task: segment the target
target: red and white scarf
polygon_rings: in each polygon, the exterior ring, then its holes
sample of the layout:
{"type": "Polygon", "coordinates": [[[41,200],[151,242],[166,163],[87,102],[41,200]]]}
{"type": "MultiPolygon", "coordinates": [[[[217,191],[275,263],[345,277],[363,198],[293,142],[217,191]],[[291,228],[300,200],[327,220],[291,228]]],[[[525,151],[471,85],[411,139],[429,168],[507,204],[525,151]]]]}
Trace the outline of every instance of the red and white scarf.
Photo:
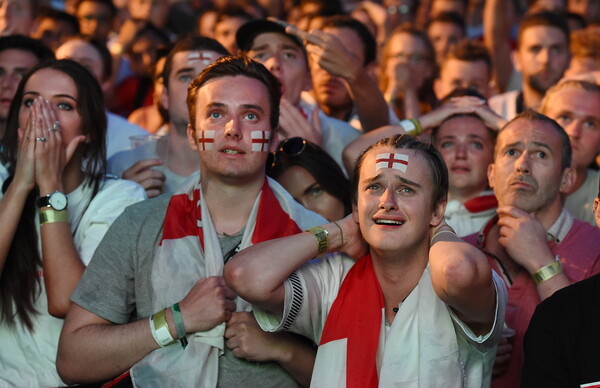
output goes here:
{"type": "Polygon", "coordinates": [[[460,360],[458,344],[450,309],[434,292],[428,266],[425,270],[419,282],[402,304],[388,332],[382,323],[385,318],[384,297],[373,267],[371,256],[367,255],[357,262],[347,274],[329,312],[324,326],[311,383],[315,386],[350,387],[387,387],[391,386],[414,387],[465,387],[467,378],[460,360]],[[338,359],[345,356],[345,362],[338,359]]]}
{"type": "MultiPolygon", "coordinates": [[[[186,181],[177,193],[173,195],[167,209],[161,241],[154,254],[151,278],[154,310],[157,311],[183,299],[200,278],[223,275],[223,257],[217,233],[214,227],[207,205],[202,196],[201,181],[198,173],[186,181]]],[[[132,380],[136,386],[147,387],[181,386],[216,387],[218,372],[218,358],[223,352],[225,327],[223,323],[206,332],[188,335],[189,344],[184,350],[178,342],[152,352],[132,368],[132,380]]],[[[279,184],[267,178],[256,200],[246,225],[240,246],[241,250],[255,243],[298,233],[313,226],[323,224],[326,220],[300,206],[279,184]]],[[[237,297],[237,311],[251,311],[250,304],[237,297]]]]}

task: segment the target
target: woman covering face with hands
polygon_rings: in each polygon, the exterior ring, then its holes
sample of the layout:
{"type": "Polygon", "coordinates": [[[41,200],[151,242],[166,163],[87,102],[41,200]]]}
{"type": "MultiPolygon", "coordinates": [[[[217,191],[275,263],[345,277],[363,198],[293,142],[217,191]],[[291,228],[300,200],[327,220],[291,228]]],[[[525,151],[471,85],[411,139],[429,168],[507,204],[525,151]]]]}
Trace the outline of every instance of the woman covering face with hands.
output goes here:
{"type": "Polygon", "coordinates": [[[34,68],[21,80],[10,109],[0,160],[8,172],[8,176],[0,176],[3,195],[0,200],[0,223],[4,226],[0,238],[0,337],[4,348],[0,355],[0,375],[13,386],[50,386],[65,385],[58,376],[55,366],[56,352],[62,321],[70,305],[70,296],[98,244],[111,223],[127,206],[144,198],[144,190],[133,182],[111,179],[105,176],[105,145],[106,119],[101,89],[89,71],[73,61],[61,60],[42,64],[34,68]]]}

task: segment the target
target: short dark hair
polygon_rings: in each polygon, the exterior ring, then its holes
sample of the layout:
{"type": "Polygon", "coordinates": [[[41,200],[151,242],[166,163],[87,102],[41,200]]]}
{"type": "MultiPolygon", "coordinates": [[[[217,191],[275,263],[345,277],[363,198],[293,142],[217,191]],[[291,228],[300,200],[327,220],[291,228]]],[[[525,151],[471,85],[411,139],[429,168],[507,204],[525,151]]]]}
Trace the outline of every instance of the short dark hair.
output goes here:
{"type": "Polygon", "coordinates": [[[66,12],[47,7],[44,7],[39,13],[36,17],[36,20],[50,19],[67,24],[75,34],[79,33],[79,23],[76,17],[66,12]]]}
{"type": "Polygon", "coordinates": [[[517,40],[517,48],[519,48],[521,43],[523,34],[525,30],[531,27],[541,26],[554,27],[561,31],[565,37],[565,41],[568,48],[570,37],[570,31],[565,17],[559,13],[546,11],[530,14],[526,14],[519,24],[519,30],[517,40]]]}
{"type": "Polygon", "coordinates": [[[431,18],[425,25],[425,30],[427,31],[433,23],[441,23],[452,24],[458,27],[462,32],[464,36],[466,33],[466,24],[464,18],[459,14],[455,12],[442,12],[431,18]]]}
{"type": "Polygon", "coordinates": [[[213,39],[195,35],[187,35],[177,41],[167,56],[162,74],[164,86],[167,87],[169,82],[169,76],[171,72],[173,64],[173,58],[178,52],[189,51],[213,51],[226,56],[231,55],[220,43],[213,39]]]}
{"type": "Polygon", "coordinates": [[[55,58],[54,53],[39,40],[20,35],[9,35],[11,36],[0,37],[0,52],[10,49],[25,51],[29,52],[38,59],[38,63],[55,58]]]}
{"type": "Polygon", "coordinates": [[[388,138],[380,139],[377,143],[373,144],[363,151],[356,161],[352,183],[352,199],[354,204],[357,204],[358,196],[358,190],[360,179],[360,171],[366,155],[372,149],[386,146],[390,146],[399,149],[411,149],[419,152],[427,161],[431,170],[432,194],[432,200],[431,204],[433,209],[438,205],[447,200],[447,196],[449,185],[448,171],[443,158],[431,143],[426,143],[413,136],[404,134],[400,134],[388,138]]]}
{"type": "Polygon", "coordinates": [[[464,38],[463,38],[450,48],[446,57],[441,66],[443,66],[445,62],[451,59],[454,59],[467,62],[474,62],[481,61],[485,63],[489,70],[490,77],[491,77],[492,65],[491,57],[485,45],[479,42],[464,38]]]}
{"type": "Polygon", "coordinates": [[[320,28],[320,29],[331,28],[346,28],[355,31],[359,37],[363,46],[364,60],[363,67],[375,61],[377,45],[376,40],[366,26],[359,21],[349,16],[343,15],[338,15],[326,18],[320,28]]]}
{"type": "MultiPolygon", "coordinates": [[[[293,166],[298,166],[303,168],[308,171],[322,188],[326,192],[340,200],[344,206],[344,214],[347,215],[352,211],[351,198],[350,183],[340,166],[328,153],[318,146],[308,141],[303,139],[304,145],[302,152],[296,155],[289,155],[282,151],[280,147],[273,155],[273,159],[271,163],[267,163],[267,174],[272,178],[276,180],[288,169],[293,166]]],[[[288,139],[282,142],[280,146],[290,140],[288,139]]],[[[299,138],[291,138],[291,140],[302,140],[299,138]]]]}
{"type": "Polygon", "coordinates": [[[87,2],[91,2],[100,3],[105,5],[109,8],[110,12],[111,18],[115,17],[117,13],[117,9],[112,0],[78,0],[75,9],[75,15],[79,9],[81,4],[87,1],[87,2]]]}
{"type": "Polygon", "coordinates": [[[196,110],[196,102],[199,89],[206,83],[211,80],[224,77],[229,77],[242,76],[258,80],[265,86],[269,94],[270,105],[270,120],[271,130],[275,131],[278,126],[279,114],[279,105],[281,97],[281,85],[275,76],[263,65],[244,55],[237,55],[219,58],[215,63],[210,65],[201,72],[191,84],[188,88],[187,105],[189,113],[189,123],[195,130],[196,110]]]}
{"type": "MultiPolygon", "coordinates": [[[[554,120],[546,116],[531,109],[526,109],[521,113],[504,125],[501,132],[518,120],[526,120],[532,122],[539,122],[548,124],[555,129],[561,140],[561,170],[563,171],[571,166],[572,156],[572,150],[570,140],[568,135],[562,127],[554,120]]],[[[493,156],[498,152],[498,142],[493,156]]]]}

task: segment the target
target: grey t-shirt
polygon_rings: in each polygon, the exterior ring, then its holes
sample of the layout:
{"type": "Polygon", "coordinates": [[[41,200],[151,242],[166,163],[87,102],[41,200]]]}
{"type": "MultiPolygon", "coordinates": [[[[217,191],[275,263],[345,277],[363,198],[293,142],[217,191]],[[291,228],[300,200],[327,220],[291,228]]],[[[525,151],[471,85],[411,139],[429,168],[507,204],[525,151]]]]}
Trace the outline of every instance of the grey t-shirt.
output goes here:
{"type": "MultiPolygon", "coordinates": [[[[150,274],[154,248],[160,242],[164,217],[171,195],[164,195],[128,207],[124,212],[113,224],[98,247],[80,282],[71,298],[74,303],[99,316],[117,324],[122,324],[148,317],[154,313],[152,306],[150,274]]],[[[218,387],[296,387],[299,385],[276,363],[250,363],[235,357],[228,348],[220,359],[219,366],[218,387]]],[[[241,241],[242,233],[221,239],[222,250],[227,253],[241,241]]]]}

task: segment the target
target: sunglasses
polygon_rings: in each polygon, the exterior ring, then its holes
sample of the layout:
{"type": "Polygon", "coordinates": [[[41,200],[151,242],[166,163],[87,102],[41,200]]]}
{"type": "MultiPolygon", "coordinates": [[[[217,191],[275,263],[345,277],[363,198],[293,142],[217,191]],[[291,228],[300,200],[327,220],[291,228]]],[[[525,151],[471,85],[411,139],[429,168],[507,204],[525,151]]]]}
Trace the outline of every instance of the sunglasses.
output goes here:
{"type": "Polygon", "coordinates": [[[310,146],[310,143],[306,140],[300,137],[292,137],[281,142],[278,147],[276,151],[270,153],[267,159],[266,168],[268,176],[269,175],[281,167],[281,155],[288,158],[292,158],[297,157],[302,154],[305,150],[307,146],[310,146]]]}

